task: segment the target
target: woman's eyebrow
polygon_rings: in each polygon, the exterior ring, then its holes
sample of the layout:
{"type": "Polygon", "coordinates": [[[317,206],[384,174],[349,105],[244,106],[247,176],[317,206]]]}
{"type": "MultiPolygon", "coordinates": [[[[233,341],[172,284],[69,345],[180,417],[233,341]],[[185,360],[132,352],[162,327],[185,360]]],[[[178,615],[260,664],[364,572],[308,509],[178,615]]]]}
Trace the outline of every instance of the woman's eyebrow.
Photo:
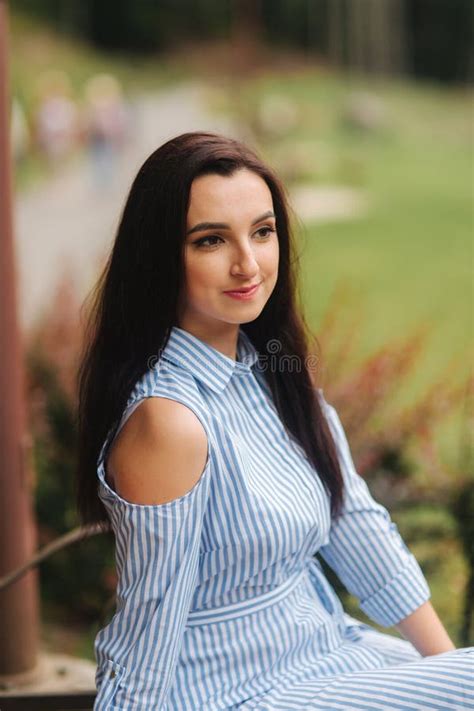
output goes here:
{"type": "MultiPolygon", "coordinates": [[[[224,223],[202,222],[196,225],[192,228],[186,233],[187,235],[191,234],[195,232],[202,231],[210,229],[230,229],[230,225],[224,223]]],[[[252,226],[263,220],[271,217],[275,217],[274,212],[270,210],[260,216],[251,223],[251,227],[252,226]]]]}

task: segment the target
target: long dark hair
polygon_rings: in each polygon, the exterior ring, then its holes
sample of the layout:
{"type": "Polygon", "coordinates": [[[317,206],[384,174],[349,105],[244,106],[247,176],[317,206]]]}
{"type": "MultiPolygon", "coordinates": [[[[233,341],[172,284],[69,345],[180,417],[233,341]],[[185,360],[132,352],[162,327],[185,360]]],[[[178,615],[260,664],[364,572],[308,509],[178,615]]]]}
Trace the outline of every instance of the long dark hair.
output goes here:
{"type": "Polygon", "coordinates": [[[268,344],[280,343],[278,357],[305,365],[299,368],[268,368],[264,370],[277,410],[286,429],[301,445],[309,461],[314,465],[330,497],[332,517],[340,512],[343,494],[343,479],[334,442],[317,395],[314,377],[307,365],[311,335],[304,318],[296,288],[298,261],[292,237],[289,205],[283,184],[249,147],[236,140],[209,132],[190,132],[175,137],[157,149],[145,160],[134,180],[124,207],[112,251],[97,285],[91,295],[92,307],[86,331],[85,345],[78,372],[78,425],[79,443],[77,499],[80,516],[84,523],[107,522],[107,514],[97,494],[97,458],[108,435],[112,441],[133,386],[146,370],[150,356],[165,347],[172,326],[177,325],[178,299],[184,278],[184,246],[190,190],[194,179],[204,174],[232,175],[237,169],[246,168],[260,176],[266,183],[272,195],[279,245],[279,269],[275,288],[258,318],[241,326],[260,354],[272,355],[267,350],[268,344]]]}

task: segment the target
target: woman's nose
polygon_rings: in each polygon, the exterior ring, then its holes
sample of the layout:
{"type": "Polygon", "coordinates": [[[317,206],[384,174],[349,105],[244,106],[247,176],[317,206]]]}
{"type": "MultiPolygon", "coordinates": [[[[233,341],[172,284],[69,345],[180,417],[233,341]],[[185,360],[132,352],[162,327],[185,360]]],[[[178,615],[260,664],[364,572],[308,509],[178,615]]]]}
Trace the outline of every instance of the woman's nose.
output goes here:
{"type": "Polygon", "coordinates": [[[252,248],[244,248],[238,251],[238,255],[234,258],[231,271],[234,273],[246,274],[251,276],[257,273],[259,269],[259,266],[252,248]]]}

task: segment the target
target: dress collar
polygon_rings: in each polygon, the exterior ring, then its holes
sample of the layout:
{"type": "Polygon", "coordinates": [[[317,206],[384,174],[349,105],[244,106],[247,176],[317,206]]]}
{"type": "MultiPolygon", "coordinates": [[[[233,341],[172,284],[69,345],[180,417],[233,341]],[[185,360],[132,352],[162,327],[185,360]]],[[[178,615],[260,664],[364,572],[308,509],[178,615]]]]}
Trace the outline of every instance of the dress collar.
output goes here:
{"type": "Polygon", "coordinates": [[[240,327],[237,345],[237,361],[225,355],[210,345],[178,326],[172,326],[166,345],[162,352],[161,357],[191,372],[191,374],[217,393],[224,391],[233,374],[238,375],[251,374],[252,368],[258,360],[258,353],[247,334],[240,327]]]}

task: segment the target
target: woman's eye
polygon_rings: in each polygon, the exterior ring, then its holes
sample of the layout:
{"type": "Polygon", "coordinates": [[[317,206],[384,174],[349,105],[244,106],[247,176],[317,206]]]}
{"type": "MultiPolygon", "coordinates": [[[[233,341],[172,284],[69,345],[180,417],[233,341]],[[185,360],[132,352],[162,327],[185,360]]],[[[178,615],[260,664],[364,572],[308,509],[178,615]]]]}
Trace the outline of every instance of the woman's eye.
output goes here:
{"type": "Polygon", "coordinates": [[[209,244],[209,240],[220,240],[221,238],[217,236],[208,236],[199,239],[194,242],[195,245],[200,246],[204,245],[205,246],[212,246],[216,243],[209,244]],[[204,243],[208,242],[208,244],[204,243]]]}
{"type": "Polygon", "coordinates": [[[262,235],[264,238],[268,237],[270,233],[275,232],[275,229],[271,227],[267,226],[265,227],[263,227],[258,230],[257,229],[257,233],[261,233],[264,232],[268,234],[262,235]]]}
{"type": "MultiPolygon", "coordinates": [[[[216,235],[210,235],[197,240],[193,243],[198,247],[204,246],[205,247],[211,247],[217,244],[216,240],[223,241],[220,237],[216,235]]],[[[259,234],[261,238],[265,239],[269,237],[272,232],[275,232],[275,229],[269,226],[266,226],[259,229],[255,234],[259,234]]]]}

